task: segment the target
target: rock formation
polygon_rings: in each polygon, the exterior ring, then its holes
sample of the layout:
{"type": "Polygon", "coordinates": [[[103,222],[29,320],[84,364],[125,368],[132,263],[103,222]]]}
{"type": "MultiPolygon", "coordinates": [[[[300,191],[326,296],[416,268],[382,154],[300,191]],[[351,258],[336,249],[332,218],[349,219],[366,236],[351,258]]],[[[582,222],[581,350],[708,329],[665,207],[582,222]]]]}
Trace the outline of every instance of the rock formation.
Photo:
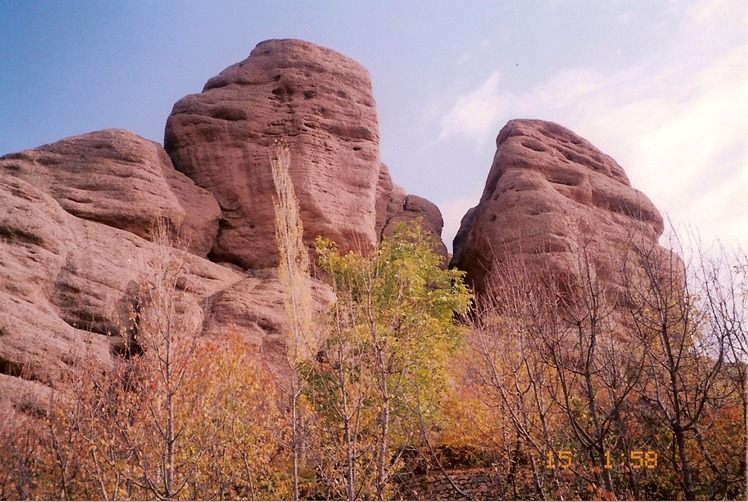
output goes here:
{"type": "MultiPolygon", "coordinates": [[[[166,220],[175,238],[186,243],[183,310],[205,336],[233,329],[259,347],[276,368],[283,368],[285,329],[282,294],[277,278],[273,204],[274,187],[269,166],[276,139],[287,143],[292,154],[291,174],[300,203],[308,245],[320,234],[336,241],[341,249],[367,248],[400,224],[418,221],[435,236],[435,249],[446,259],[446,248],[440,238],[443,221],[437,206],[396,186],[379,156],[377,121],[369,74],[359,64],[330,50],[297,40],[274,40],[259,44],[247,59],[208,81],[202,93],[185,97],[175,105],[166,125],[165,148],[123,130],[104,130],[0,157],[0,390],[0,395],[19,404],[27,402],[24,390],[37,395],[54,382],[56,374],[83,356],[108,364],[127,320],[139,279],[148,275],[154,260],[173,249],[152,241],[151,228],[156,216],[166,220]]],[[[479,205],[469,211],[455,240],[452,264],[464,270],[478,289],[501,253],[524,254],[564,268],[579,232],[584,233],[602,266],[616,281],[612,260],[632,235],[655,243],[662,230],[662,218],[646,197],[634,189],[617,163],[565,128],[548,122],[520,120],[510,122],[499,134],[495,158],[479,205]]],[[[312,281],[316,308],[322,311],[333,299],[325,284],[312,281]]]]}
{"type": "Polygon", "coordinates": [[[417,221],[425,231],[430,234],[434,242],[434,251],[441,256],[446,267],[448,260],[448,254],[447,249],[441,238],[441,234],[444,224],[441,212],[435,204],[421,197],[414,195],[407,195],[403,189],[393,183],[386,165],[382,164],[379,176],[379,183],[377,189],[376,222],[376,234],[380,236],[390,236],[400,224],[411,224],[417,221]]]}
{"type": "Polygon", "coordinates": [[[645,195],[632,187],[622,168],[611,158],[569,130],[554,123],[535,120],[512,120],[502,129],[497,138],[497,149],[479,204],[468,211],[454,240],[451,264],[467,272],[469,280],[479,292],[483,289],[485,279],[504,255],[524,255],[530,262],[543,263],[558,271],[573,270],[572,250],[583,241],[599,268],[611,283],[619,282],[620,263],[616,263],[629,243],[638,239],[654,244],[663,231],[663,222],[660,214],[645,195]]]}
{"type": "MultiPolygon", "coordinates": [[[[181,286],[185,295],[182,309],[205,336],[233,329],[257,346],[275,369],[283,372],[286,330],[281,289],[277,279],[273,205],[274,187],[269,169],[275,139],[287,142],[292,156],[291,174],[300,202],[308,244],[318,235],[330,236],[343,250],[372,245],[397,222],[422,218],[441,244],[441,215],[436,206],[397,187],[379,158],[377,119],[368,73],[360,65],[330,50],[297,40],[277,40],[260,43],[247,60],[232,66],[208,81],[202,93],[185,97],[176,104],[166,126],[166,148],[123,130],[98,131],[0,157],[0,400],[27,407],[55,381],[57,374],[83,357],[108,365],[128,322],[129,311],[140,279],[148,275],[154,260],[175,250],[151,241],[151,228],[156,216],[166,220],[174,238],[186,243],[186,276],[181,286]]],[[[315,305],[321,313],[333,299],[328,286],[312,280],[315,305]]]]}
{"type": "Polygon", "coordinates": [[[164,218],[173,229],[181,230],[182,238],[190,242],[190,251],[201,256],[206,256],[218,231],[220,208],[211,194],[174,169],[169,158],[161,146],[124,130],[105,130],[65,139],[52,144],[4,156],[0,161],[2,172],[28,181],[53,197],[64,211],[83,219],[99,222],[147,238],[155,215],[164,218]]]}
{"type": "Polygon", "coordinates": [[[396,207],[402,190],[392,184],[388,171],[379,160],[377,115],[368,72],[356,62],[328,49],[298,40],[271,40],[259,44],[246,60],[231,66],[207,82],[201,93],[187,96],[176,103],[166,125],[165,146],[176,168],[213,193],[222,209],[220,230],[210,255],[214,260],[235,263],[244,268],[261,268],[277,265],[277,253],[274,242],[273,205],[274,188],[270,166],[276,140],[287,142],[292,154],[291,176],[299,198],[306,239],[310,244],[320,235],[330,238],[343,250],[367,247],[379,239],[378,229],[395,213],[404,211],[404,206],[396,207]]]}

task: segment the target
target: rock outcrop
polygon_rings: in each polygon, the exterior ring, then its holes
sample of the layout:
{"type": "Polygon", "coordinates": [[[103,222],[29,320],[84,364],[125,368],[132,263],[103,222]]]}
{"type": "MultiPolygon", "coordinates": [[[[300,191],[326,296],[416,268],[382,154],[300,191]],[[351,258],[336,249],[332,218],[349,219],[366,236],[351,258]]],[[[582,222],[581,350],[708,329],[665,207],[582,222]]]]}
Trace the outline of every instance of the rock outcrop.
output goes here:
{"type": "Polygon", "coordinates": [[[639,241],[655,243],[664,230],[661,215],[645,195],[632,187],[623,169],[610,157],[604,154],[587,141],[565,128],[553,123],[535,120],[512,120],[502,129],[497,138],[497,149],[480,202],[465,215],[454,241],[451,264],[467,272],[469,280],[479,293],[483,288],[485,279],[504,255],[524,255],[529,263],[538,262],[559,271],[570,270],[574,267],[573,249],[583,241],[599,269],[611,283],[620,282],[620,265],[617,261],[629,243],[639,241]]]}
{"type": "MultiPolygon", "coordinates": [[[[152,264],[166,253],[180,253],[186,263],[181,310],[205,337],[233,330],[261,349],[264,358],[280,373],[284,372],[286,330],[281,287],[273,267],[278,260],[274,235],[273,183],[269,165],[275,140],[284,140],[292,153],[291,175],[300,201],[308,244],[321,234],[335,240],[343,250],[375,244],[398,221],[422,219],[441,245],[441,216],[436,206],[397,187],[379,158],[377,119],[368,73],[358,63],[327,49],[297,40],[276,40],[259,44],[247,60],[232,66],[208,81],[203,92],[177,102],[166,126],[166,148],[124,130],[103,130],[0,157],[0,399],[25,408],[53,384],[59,373],[85,357],[106,366],[118,348],[140,281],[152,273],[152,264]],[[164,219],[187,253],[152,241],[152,226],[156,217],[164,219]]],[[[321,314],[334,298],[326,284],[312,280],[314,306],[321,314]]]]}
{"type": "MultiPolygon", "coordinates": [[[[66,212],[56,200],[26,180],[3,171],[0,175],[0,198],[3,202],[3,211],[0,217],[0,338],[0,364],[2,373],[51,384],[59,371],[83,357],[108,364],[113,348],[119,341],[119,332],[127,326],[130,302],[137,291],[137,281],[148,272],[149,262],[165,250],[134,234],[99,222],[84,220],[66,212]]],[[[239,280],[242,275],[186,252],[189,262],[188,280],[195,303],[239,280]]]]}
{"type": "MultiPolygon", "coordinates": [[[[79,358],[94,359],[106,367],[121,341],[120,334],[128,325],[128,316],[141,279],[152,276],[151,266],[166,253],[178,253],[185,262],[185,277],[179,284],[184,297],[182,309],[203,334],[210,335],[233,329],[261,349],[275,367],[282,371],[285,327],[282,292],[273,271],[268,271],[250,276],[189,253],[162,246],[131,233],[99,222],[83,220],[64,211],[58,202],[28,181],[4,172],[0,175],[0,197],[4,209],[0,220],[0,373],[16,379],[0,378],[0,387],[16,389],[5,398],[21,398],[23,389],[38,396],[39,386],[28,381],[52,385],[61,371],[77,363],[79,358]]],[[[313,281],[314,302],[321,310],[333,300],[326,285],[313,281]]]]}
{"type": "Polygon", "coordinates": [[[328,49],[298,40],[271,40],[258,45],[246,60],[231,66],[208,81],[201,93],[187,96],[175,104],[166,126],[165,146],[177,169],[214,194],[223,212],[219,234],[211,253],[212,259],[235,263],[244,268],[262,268],[277,265],[277,253],[274,242],[273,211],[274,188],[270,165],[275,140],[285,141],[291,152],[291,172],[305,225],[305,240],[311,244],[318,235],[332,238],[342,250],[356,249],[376,243],[389,215],[405,193],[393,184],[379,158],[377,115],[368,72],[356,62],[328,49]]]}
{"type": "Polygon", "coordinates": [[[220,210],[217,203],[211,194],[174,169],[168,156],[161,146],[124,130],[104,130],[74,137],[0,158],[0,171],[30,182],[54,198],[64,211],[83,219],[98,222],[148,239],[153,219],[157,215],[166,220],[172,229],[179,230],[183,239],[189,242],[191,251],[202,256],[207,256],[217,233],[220,210]]]}
{"type": "MultiPolygon", "coordinates": [[[[116,347],[138,284],[165,249],[150,236],[154,219],[160,216],[187,245],[184,312],[188,312],[197,329],[207,336],[233,329],[258,346],[277,369],[284,367],[284,324],[282,292],[277,279],[271,159],[276,139],[286,142],[291,152],[291,175],[300,203],[308,245],[320,234],[336,241],[342,250],[364,248],[391,234],[398,224],[419,221],[435,238],[435,250],[447,260],[446,248],[440,240],[443,220],[437,206],[396,186],[379,156],[377,121],[368,73],[359,64],[330,50],[297,40],[274,40],[259,44],[248,58],[209,80],[202,93],[185,97],[176,104],[166,126],[166,148],[123,130],[106,130],[78,136],[0,158],[0,386],[19,396],[18,386],[39,391],[82,354],[107,364],[116,347]]],[[[514,120],[497,137],[497,150],[480,203],[466,214],[455,240],[452,265],[465,270],[478,292],[501,256],[514,254],[562,270],[569,267],[581,236],[609,283],[620,282],[616,258],[633,238],[655,244],[664,227],[659,213],[643,194],[632,188],[621,166],[567,129],[546,121],[514,120]]],[[[321,313],[333,299],[326,285],[312,281],[316,308],[321,313]]]]}

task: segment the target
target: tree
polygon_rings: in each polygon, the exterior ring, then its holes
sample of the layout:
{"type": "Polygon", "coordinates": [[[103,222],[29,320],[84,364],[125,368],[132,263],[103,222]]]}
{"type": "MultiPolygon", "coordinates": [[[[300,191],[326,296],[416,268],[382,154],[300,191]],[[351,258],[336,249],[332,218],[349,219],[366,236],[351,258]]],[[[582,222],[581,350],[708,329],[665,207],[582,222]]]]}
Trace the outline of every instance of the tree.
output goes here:
{"type": "Polygon", "coordinates": [[[529,487],[540,497],[578,497],[588,493],[602,497],[610,497],[627,490],[631,496],[637,496],[638,482],[630,468],[621,470],[613,457],[629,460],[629,452],[635,448],[631,421],[634,392],[643,372],[645,348],[636,338],[627,336],[619,298],[613,286],[600,279],[604,274],[590,253],[588,241],[580,230],[565,256],[565,267],[553,266],[535,256],[511,255],[499,256],[499,266],[487,282],[486,290],[478,297],[472,322],[471,347],[476,356],[471,360],[479,394],[502,415],[497,421],[508,421],[516,432],[516,446],[504,445],[512,468],[507,479],[514,481],[520,461],[529,464],[533,486],[529,487]],[[628,472],[628,484],[617,481],[628,472]]]}
{"type": "Polygon", "coordinates": [[[697,426],[696,441],[712,475],[710,497],[740,498],[741,490],[735,490],[742,483],[742,493],[747,497],[748,458],[743,458],[741,470],[739,459],[741,445],[744,457],[748,455],[748,374],[746,368],[748,358],[748,255],[739,248],[730,253],[722,245],[708,253],[699,245],[697,275],[699,282],[699,300],[707,318],[707,337],[725,342],[725,365],[717,379],[716,386],[733,392],[722,393],[721,399],[711,400],[716,409],[706,411],[710,418],[697,426]]]}
{"type": "Polygon", "coordinates": [[[42,433],[43,455],[38,458],[42,466],[39,482],[51,498],[119,499],[124,498],[190,499],[221,498],[275,498],[288,494],[280,473],[283,459],[279,445],[285,437],[276,424],[285,420],[269,377],[254,350],[235,333],[213,338],[202,337],[192,320],[184,270],[188,262],[182,252],[168,245],[168,231],[161,221],[154,227],[154,240],[160,251],[152,259],[150,273],[142,278],[131,311],[131,329],[123,331],[127,349],[115,360],[114,368],[104,371],[82,353],[76,368],[56,391],[46,419],[47,427],[42,433]]]}
{"type": "Polygon", "coordinates": [[[561,270],[517,257],[501,256],[496,274],[487,281],[486,292],[477,299],[470,340],[475,393],[497,412],[496,423],[509,422],[516,432],[516,450],[506,435],[499,445],[511,467],[506,481],[515,480],[514,459],[526,459],[529,451],[533,484],[522,487],[540,497],[585,496],[585,488],[605,488],[595,495],[641,498],[735,498],[744,492],[746,424],[745,371],[746,307],[740,273],[741,254],[731,260],[722,254],[707,254],[697,246],[691,262],[679,257],[687,254],[671,239],[672,250],[631,240],[622,256],[619,284],[606,284],[598,278],[603,274],[587,251],[584,240],[578,239],[568,266],[561,270]],[[560,472],[539,470],[532,456],[540,456],[547,467],[566,467],[560,472]]]}
{"type": "Polygon", "coordinates": [[[505,476],[512,489],[511,498],[519,498],[527,487],[517,487],[516,481],[521,458],[529,456],[534,494],[543,499],[551,497],[543,477],[543,462],[548,453],[569,448],[569,438],[564,439],[566,430],[560,418],[561,410],[551,397],[558,394],[558,376],[541,354],[544,349],[539,337],[554,330],[553,296],[547,288],[541,287],[533,281],[526,265],[519,260],[505,257],[500,272],[489,278],[482,294],[478,296],[470,324],[467,384],[484,405],[496,415],[483,433],[505,452],[497,465],[512,466],[505,476]],[[515,432],[507,432],[504,424],[508,424],[515,432]]]}
{"type": "Polygon", "coordinates": [[[639,336],[647,345],[650,355],[647,366],[648,385],[641,390],[641,395],[652,407],[652,411],[673,434],[673,452],[671,463],[679,476],[686,498],[690,500],[695,499],[694,482],[692,472],[692,456],[689,452],[688,435],[700,419],[717,375],[724,361],[723,346],[719,347],[715,364],[706,368],[707,355],[698,353],[701,328],[704,318],[698,310],[683,262],[675,253],[655,246],[645,247],[636,247],[637,269],[644,273],[629,273],[628,295],[632,318],[639,336]]]}
{"type": "Polygon", "coordinates": [[[697,263],[683,261],[684,252],[676,235],[669,242],[672,251],[654,246],[634,245],[629,263],[641,272],[628,274],[627,292],[632,318],[638,337],[647,344],[648,354],[645,383],[639,391],[640,397],[648,406],[647,413],[654,417],[669,431],[671,440],[668,457],[686,498],[692,499],[701,494],[727,496],[738,496],[730,491],[741,474],[735,470],[734,462],[717,462],[718,449],[708,446],[704,439],[710,435],[709,430],[719,428],[726,434],[723,422],[731,411],[737,409],[736,397],[742,395],[740,384],[731,387],[728,382],[740,380],[744,368],[738,361],[743,357],[733,350],[731,362],[729,351],[745,339],[744,326],[745,313],[737,297],[733,274],[730,268],[696,254],[697,263]],[[712,476],[704,476],[711,469],[712,476]]]}
{"type": "Polygon", "coordinates": [[[275,158],[271,158],[271,168],[277,196],[274,200],[275,216],[275,235],[279,253],[279,278],[284,294],[284,303],[289,329],[287,341],[287,358],[291,371],[290,382],[282,386],[289,397],[291,412],[291,440],[294,498],[299,500],[299,464],[303,444],[299,399],[303,390],[303,379],[300,374],[303,365],[316,350],[316,344],[312,336],[312,314],[308,251],[303,241],[303,223],[301,219],[298,200],[295,193],[289,170],[291,165],[290,151],[285,143],[276,143],[275,158]]]}
{"type": "Polygon", "coordinates": [[[0,500],[20,500],[40,498],[43,488],[39,487],[37,480],[43,468],[39,460],[43,453],[39,433],[41,425],[37,419],[15,409],[8,403],[4,403],[0,410],[0,500]]]}
{"type": "Polygon", "coordinates": [[[220,339],[202,341],[196,365],[208,364],[211,368],[210,373],[201,373],[202,379],[195,382],[197,392],[200,392],[204,413],[200,418],[206,419],[212,424],[213,436],[204,455],[190,494],[190,498],[242,499],[278,498],[289,495],[288,487],[283,475],[287,459],[281,447],[287,436],[287,431],[281,426],[287,419],[287,414],[278,407],[280,396],[271,375],[263,366],[255,349],[236,334],[230,332],[220,339]]]}
{"type": "Polygon", "coordinates": [[[450,356],[460,344],[461,332],[454,317],[466,313],[471,296],[460,272],[443,270],[424,231],[419,226],[414,229],[399,228],[393,236],[385,239],[367,255],[351,252],[342,257],[329,241],[318,240],[319,265],[328,275],[338,299],[332,311],[333,331],[315,362],[310,389],[312,401],[335,437],[335,430],[343,432],[336,440],[344,454],[339,463],[345,466],[345,496],[351,499],[359,496],[383,499],[387,496],[392,474],[404,449],[421,433],[414,425],[420,422],[433,423],[439,416],[441,394],[448,391],[447,372],[450,356]],[[369,472],[374,474],[374,486],[365,486],[369,472]]]}
{"type": "Polygon", "coordinates": [[[122,404],[133,416],[118,422],[120,439],[131,455],[137,468],[127,474],[129,481],[160,499],[173,499],[188,485],[195,473],[210,438],[195,448],[193,438],[199,435],[209,435],[213,432],[194,419],[199,412],[200,398],[189,386],[189,376],[199,379],[204,376],[192,372],[207,371],[206,367],[196,368],[194,364],[198,348],[199,328],[186,311],[184,290],[180,283],[184,275],[185,260],[184,253],[170,246],[169,230],[164,220],[158,220],[153,230],[152,240],[159,246],[160,251],[151,262],[152,279],[140,281],[138,301],[133,307],[130,318],[134,335],[132,339],[127,338],[128,350],[138,352],[127,363],[128,377],[133,391],[122,393],[122,404]],[[145,394],[152,397],[140,405],[145,394]]]}

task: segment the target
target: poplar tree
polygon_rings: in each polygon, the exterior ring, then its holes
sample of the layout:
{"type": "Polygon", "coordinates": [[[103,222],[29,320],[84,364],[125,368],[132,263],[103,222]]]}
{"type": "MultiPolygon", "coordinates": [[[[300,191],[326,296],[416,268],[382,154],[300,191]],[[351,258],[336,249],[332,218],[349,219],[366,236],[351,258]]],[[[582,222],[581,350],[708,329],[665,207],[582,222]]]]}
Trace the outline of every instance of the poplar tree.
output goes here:
{"type": "Polygon", "coordinates": [[[275,216],[275,236],[279,254],[279,278],[284,294],[284,303],[289,329],[287,340],[287,359],[291,369],[291,379],[283,390],[290,397],[291,419],[291,445],[293,461],[293,493],[295,499],[299,499],[299,466],[303,442],[299,400],[303,388],[302,365],[314,353],[315,347],[312,338],[312,314],[308,251],[303,242],[303,225],[300,214],[299,204],[290,175],[291,156],[288,146],[283,142],[277,142],[275,146],[275,157],[271,159],[271,167],[276,193],[274,200],[275,216]]]}

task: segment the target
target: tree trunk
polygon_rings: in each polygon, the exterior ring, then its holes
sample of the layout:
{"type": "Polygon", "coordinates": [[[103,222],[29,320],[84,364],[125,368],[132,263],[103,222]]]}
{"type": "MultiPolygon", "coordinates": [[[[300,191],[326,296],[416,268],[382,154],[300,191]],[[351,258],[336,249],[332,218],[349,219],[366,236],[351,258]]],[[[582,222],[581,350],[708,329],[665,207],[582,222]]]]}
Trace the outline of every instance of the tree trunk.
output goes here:
{"type": "Polygon", "coordinates": [[[347,475],[347,500],[355,500],[355,467],[354,463],[355,461],[353,448],[354,449],[351,430],[350,420],[346,417],[344,424],[345,431],[346,451],[347,475]]]}
{"type": "Polygon", "coordinates": [[[291,398],[292,418],[292,447],[293,469],[293,486],[294,500],[299,500],[299,487],[298,476],[299,460],[299,440],[298,413],[297,404],[298,392],[296,389],[295,375],[292,390],[291,398]]]}
{"type": "Polygon", "coordinates": [[[690,465],[686,451],[685,436],[683,430],[679,427],[675,427],[674,430],[675,437],[678,450],[679,459],[681,464],[681,476],[686,500],[695,500],[693,481],[690,465]]]}
{"type": "Polygon", "coordinates": [[[384,500],[386,485],[386,473],[387,451],[388,447],[387,442],[389,431],[389,425],[390,413],[388,400],[386,400],[383,406],[382,417],[380,445],[378,453],[377,468],[377,496],[379,500],[384,500]]]}

